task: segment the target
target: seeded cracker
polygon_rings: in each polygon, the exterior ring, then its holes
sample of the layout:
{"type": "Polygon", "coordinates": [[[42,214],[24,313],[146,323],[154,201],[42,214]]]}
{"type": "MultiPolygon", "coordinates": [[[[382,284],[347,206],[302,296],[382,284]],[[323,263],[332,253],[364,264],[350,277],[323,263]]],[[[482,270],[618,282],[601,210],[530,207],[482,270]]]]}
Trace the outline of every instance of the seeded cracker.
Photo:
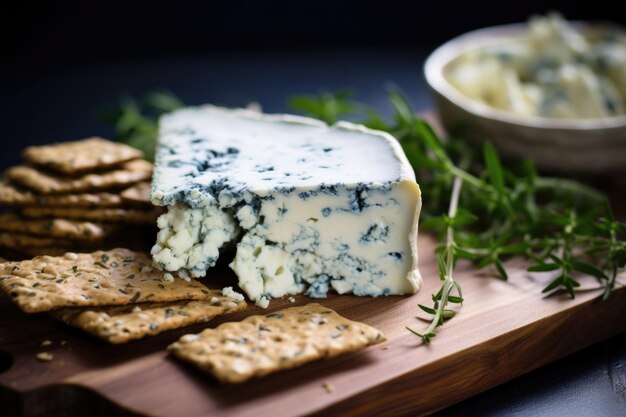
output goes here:
{"type": "Polygon", "coordinates": [[[150,179],[152,172],[152,164],[143,160],[136,160],[125,163],[115,170],[101,173],[94,173],[76,177],[61,176],[40,171],[30,166],[16,166],[7,170],[6,175],[9,180],[41,194],[54,194],[86,192],[127,186],[150,179]]]}
{"type": "Polygon", "coordinates": [[[17,206],[62,206],[85,207],[118,207],[124,205],[124,202],[120,195],[102,192],[100,193],[87,193],[63,195],[38,195],[30,191],[20,189],[6,182],[0,182],[0,205],[17,206]]]}
{"type": "MultiPolygon", "coordinates": [[[[39,247],[33,246],[17,247],[13,244],[9,247],[0,247],[2,254],[13,260],[18,260],[40,256],[62,256],[68,252],[76,251],[76,244],[63,246],[57,244],[54,246],[43,246],[39,247]]],[[[96,250],[101,248],[96,247],[92,247],[89,245],[81,245],[82,250],[96,250]]]]}
{"type": "Polygon", "coordinates": [[[130,203],[140,204],[145,205],[152,205],[150,197],[151,189],[151,184],[148,182],[141,182],[127,189],[122,191],[120,195],[123,201],[130,203]]]}
{"type": "Polygon", "coordinates": [[[18,189],[12,185],[4,181],[0,181],[0,204],[5,205],[18,205],[35,204],[37,200],[37,196],[29,191],[22,190],[18,189]]]}
{"type": "Polygon", "coordinates": [[[117,307],[103,307],[94,309],[74,308],[61,309],[51,312],[52,316],[71,326],[80,328],[93,335],[114,344],[123,343],[148,336],[155,335],[168,330],[175,329],[197,323],[209,321],[215,317],[220,315],[233,313],[245,309],[246,305],[245,301],[238,301],[220,295],[219,291],[211,290],[205,300],[189,301],[181,301],[169,303],[150,303],[117,307]]]}
{"type": "Polygon", "coordinates": [[[22,155],[27,162],[65,174],[71,174],[109,168],[134,159],[138,159],[144,157],[142,152],[129,146],[96,137],[87,139],[44,146],[27,147],[22,155]]]}
{"type": "Polygon", "coordinates": [[[91,242],[101,240],[109,236],[120,228],[113,226],[72,220],[58,219],[47,219],[43,220],[25,219],[18,216],[12,213],[0,213],[0,232],[13,232],[48,237],[55,237],[67,239],[73,241],[84,241],[91,242]]]}
{"type": "Polygon", "coordinates": [[[151,264],[151,259],[144,254],[124,249],[115,249],[108,251],[99,251],[88,254],[78,254],[68,253],[60,257],[44,256],[20,262],[9,262],[0,264],[0,289],[8,295],[24,311],[29,313],[42,312],[62,307],[83,306],[125,305],[130,303],[175,301],[186,299],[203,299],[209,293],[207,288],[197,281],[187,282],[181,279],[166,283],[162,278],[163,272],[146,268],[151,264]]]}
{"type": "Polygon", "coordinates": [[[163,209],[156,207],[150,210],[111,208],[96,208],[96,209],[52,207],[26,207],[20,212],[23,216],[31,218],[60,218],[106,222],[152,225],[156,224],[157,218],[163,213],[163,209]]]}
{"type": "Polygon", "coordinates": [[[225,323],[214,329],[207,329],[197,335],[187,334],[167,349],[176,356],[211,374],[222,383],[238,383],[275,372],[299,366],[318,359],[336,356],[340,354],[359,350],[369,345],[379,343],[385,340],[384,335],[373,327],[346,319],[330,309],[314,303],[303,307],[294,307],[263,316],[251,316],[240,322],[225,323]]]}
{"type": "Polygon", "coordinates": [[[56,244],[60,246],[68,246],[73,243],[69,241],[51,237],[35,236],[19,233],[0,232],[0,247],[5,248],[14,248],[16,249],[34,247],[51,247],[56,244]]]}

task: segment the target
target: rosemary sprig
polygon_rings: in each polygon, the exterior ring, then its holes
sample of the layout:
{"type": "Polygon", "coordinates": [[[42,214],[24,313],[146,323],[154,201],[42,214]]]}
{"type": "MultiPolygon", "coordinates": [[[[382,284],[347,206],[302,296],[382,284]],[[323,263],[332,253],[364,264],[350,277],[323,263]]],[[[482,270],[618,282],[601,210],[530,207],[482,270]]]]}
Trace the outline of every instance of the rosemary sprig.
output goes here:
{"type": "Polygon", "coordinates": [[[457,211],[462,181],[459,177],[455,177],[453,184],[452,191],[448,213],[448,224],[446,232],[446,240],[444,245],[439,247],[436,252],[439,268],[439,274],[442,282],[442,286],[438,293],[433,296],[434,308],[427,307],[423,305],[418,305],[422,310],[434,316],[428,328],[422,334],[407,326],[408,330],[421,338],[426,343],[436,336],[434,330],[446,320],[452,318],[456,313],[452,310],[446,310],[447,303],[462,303],[463,301],[460,284],[453,279],[453,273],[456,262],[456,253],[457,249],[454,239],[454,225],[457,220],[457,211]],[[453,297],[452,292],[456,289],[458,295],[453,297]]]}
{"type": "MultiPolygon", "coordinates": [[[[480,268],[490,267],[496,277],[505,280],[509,277],[504,262],[508,257],[521,256],[529,261],[529,271],[557,275],[542,292],[565,291],[572,298],[576,296],[580,274],[594,276],[604,288],[603,298],[609,297],[619,274],[626,265],[626,225],[616,220],[604,193],[575,180],[539,176],[532,161],[504,167],[494,147],[487,143],[479,151],[458,135],[440,138],[427,122],[416,115],[405,98],[397,92],[390,92],[389,99],[394,115],[389,122],[373,109],[355,100],[346,91],[336,94],[325,92],[317,96],[296,96],[289,101],[293,109],[331,124],[346,117],[372,128],[387,131],[398,139],[414,169],[424,195],[421,228],[436,232],[444,243],[436,249],[441,284],[440,290],[432,296],[433,306],[418,306],[432,317],[430,324],[422,333],[406,327],[428,344],[436,335],[435,329],[456,314],[447,305],[463,302],[460,284],[452,278],[457,259],[467,259],[480,268]]],[[[138,102],[127,99],[109,120],[114,122],[119,139],[144,150],[149,157],[153,155],[156,132],[156,116],[181,106],[180,101],[166,92],[138,102]]]]}

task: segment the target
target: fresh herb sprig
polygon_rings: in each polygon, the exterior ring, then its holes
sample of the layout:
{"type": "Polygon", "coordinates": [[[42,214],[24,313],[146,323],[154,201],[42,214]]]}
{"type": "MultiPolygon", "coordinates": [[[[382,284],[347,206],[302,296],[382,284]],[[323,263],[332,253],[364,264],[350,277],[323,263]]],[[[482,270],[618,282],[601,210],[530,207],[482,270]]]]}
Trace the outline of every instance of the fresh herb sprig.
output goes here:
{"type": "Polygon", "coordinates": [[[161,90],[148,93],[138,101],[129,96],[121,97],[118,107],[102,112],[100,118],[103,122],[112,124],[115,130],[115,135],[118,140],[143,151],[146,159],[152,161],[155,153],[157,130],[157,121],[159,116],[183,106],[182,101],[168,91],[161,90]]]}
{"type": "Polygon", "coordinates": [[[422,333],[417,332],[410,327],[406,327],[409,331],[420,337],[426,343],[436,336],[435,329],[445,321],[455,316],[456,312],[445,308],[448,303],[455,303],[459,304],[463,302],[462,291],[459,283],[453,279],[453,274],[456,263],[459,248],[455,245],[454,235],[455,225],[463,221],[457,215],[458,206],[462,182],[461,177],[455,177],[452,187],[452,193],[446,221],[447,223],[445,244],[437,249],[436,254],[438,263],[440,280],[442,281],[442,286],[438,292],[432,296],[434,304],[433,308],[418,304],[421,309],[427,313],[432,314],[433,318],[428,328],[422,333]],[[451,295],[455,289],[458,295],[451,295]]]}
{"type": "MultiPolygon", "coordinates": [[[[294,110],[325,121],[330,124],[345,118],[357,121],[371,128],[388,132],[399,141],[415,171],[424,195],[421,228],[436,232],[443,243],[436,248],[441,284],[440,290],[432,296],[433,306],[418,306],[432,317],[430,324],[422,333],[406,327],[428,344],[436,335],[435,329],[456,314],[448,305],[463,303],[461,285],[452,277],[458,260],[470,260],[478,268],[491,268],[495,277],[505,280],[509,277],[503,261],[513,256],[521,256],[529,261],[529,272],[554,273],[555,277],[542,292],[564,291],[574,299],[581,274],[594,276],[604,288],[604,298],[608,298],[615,285],[617,277],[626,265],[626,225],[616,220],[605,196],[597,190],[574,180],[539,176],[531,160],[516,167],[504,167],[494,147],[487,142],[479,152],[459,135],[441,139],[427,122],[416,114],[402,95],[394,91],[388,95],[394,113],[389,121],[371,108],[353,99],[346,91],[336,94],[326,92],[313,96],[295,96],[288,102],[294,110]]],[[[163,112],[175,109],[181,105],[180,101],[164,92],[138,103],[127,99],[113,119],[120,139],[153,155],[156,132],[156,117],[163,112]]]]}

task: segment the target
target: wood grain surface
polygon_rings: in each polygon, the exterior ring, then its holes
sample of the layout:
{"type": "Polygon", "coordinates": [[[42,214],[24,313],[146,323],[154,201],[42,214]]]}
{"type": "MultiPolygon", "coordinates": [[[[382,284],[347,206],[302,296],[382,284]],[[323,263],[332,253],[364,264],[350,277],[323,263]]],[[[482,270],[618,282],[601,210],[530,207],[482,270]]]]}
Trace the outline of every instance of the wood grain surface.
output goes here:
{"type": "MultiPolygon", "coordinates": [[[[2,415],[46,416],[73,415],[230,416],[357,415],[407,415],[426,414],[452,404],[584,347],[626,330],[626,289],[622,282],[609,301],[601,301],[593,280],[584,283],[589,289],[571,301],[562,294],[542,297],[540,290],[549,277],[527,273],[519,260],[508,262],[510,281],[504,282],[490,276],[489,271],[477,272],[469,265],[460,265],[457,276],[462,282],[466,302],[460,314],[439,330],[439,336],[427,347],[405,329],[405,325],[424,326],[415,316],[420,314],[416,303],[426,303],[438,285],[435,260],[432,254],[435,241],[425,235],[418,241],[425,284],[419,293],[410,297],[361,298],[350,296],[333,296],[321,302],[351,319],[363,321],[384,331],[390,341],[361,352],[315,363],[236,386],[220,386],[209,377],[167,355],[163,348],[183,334],[198,331],[208,325],[202,324],[119,346],[110,345],[51,320],[45,315],[25,315],[5,299],[0,302],[0,401],[2,415]],[[40,362],[34,356],[41,351],[53,353],[52,362],[40,362]],[[39,346],[45,339],[54,342],[50,349],[39,346]],[[323,384],[331,384],[335,390],[328,393],[323,384]]],[[[220,269],[213,274],[213,286],[219,286],[236,277],[226,269],[220,269]]],[[[283,300],[274,300],[269,311],[310,302],[306,297],[298,297],[295,305],[283,300]]],[[[211,322],[210,327],[227,320],[236,320],[261,311],[256,306],[244,312],[211,322]]]]}

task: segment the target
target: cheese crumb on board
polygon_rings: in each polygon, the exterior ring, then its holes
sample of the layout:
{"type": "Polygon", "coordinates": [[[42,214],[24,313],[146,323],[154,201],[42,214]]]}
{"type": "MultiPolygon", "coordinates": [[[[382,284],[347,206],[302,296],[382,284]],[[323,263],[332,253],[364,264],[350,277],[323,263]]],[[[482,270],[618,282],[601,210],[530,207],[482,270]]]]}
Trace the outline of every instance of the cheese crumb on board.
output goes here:
{"type": "Polygon", "coordinates": [[[324,382],[322,385],[326,392],[330,394],[334,392],[335,389],[333,385],[327,382],[324,382]]]}
{"type": "Polygon", "coordinates": [[[45,352],[41,352],[36,354],[36,359],[43,362],[49,362],[53,360],[53,356],[51,353],[45,352]]]}
{"type": "Polygon", "coordinates": [[[232,287],[224,287],[222,290],[222,295],[228,297],[229,297],[237,301],[242,301],[244,300],[244,296],[238,292],[234,291],[232,287]]]}

